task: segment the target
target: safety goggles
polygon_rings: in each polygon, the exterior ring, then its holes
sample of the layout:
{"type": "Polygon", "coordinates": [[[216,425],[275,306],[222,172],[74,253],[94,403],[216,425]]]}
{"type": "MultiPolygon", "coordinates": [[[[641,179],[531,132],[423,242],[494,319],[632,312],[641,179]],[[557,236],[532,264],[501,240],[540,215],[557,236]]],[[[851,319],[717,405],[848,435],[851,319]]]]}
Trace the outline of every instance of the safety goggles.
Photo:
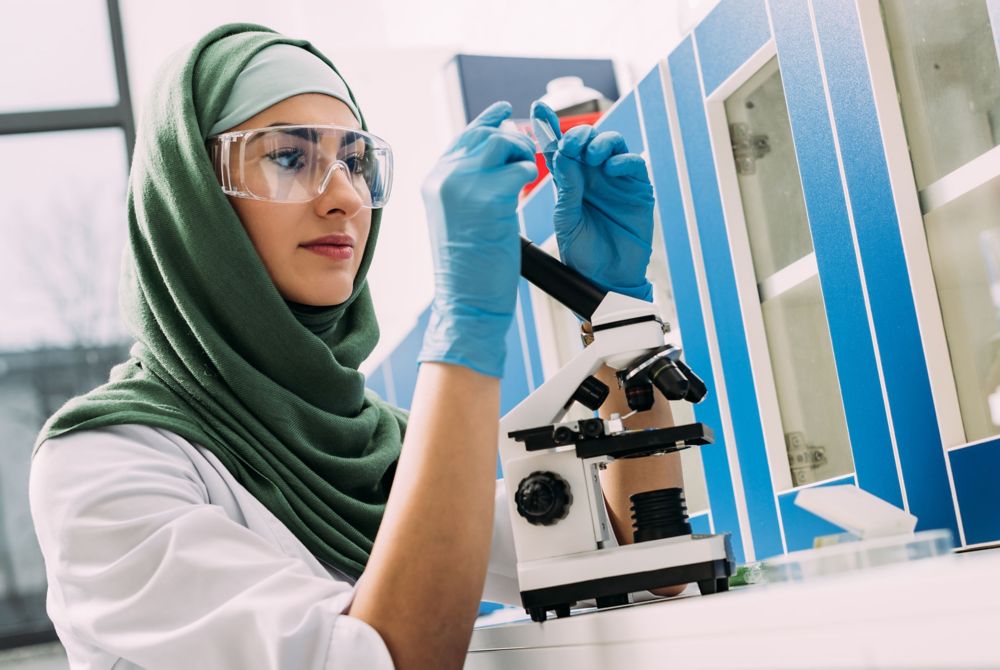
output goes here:
{"type": "Polygon", "coordinates": [[[208,147],[222,190],[228,195],[275,202],[308,202],[324,193],[335,179],[346,179],[360,196],[364,207],[381,208],[387,203],[392,181],[392,154],[390,146],[382,139],[358,129],[333,125],[277,125],[266,128],[226,132],[208,138],[208,147]]]}

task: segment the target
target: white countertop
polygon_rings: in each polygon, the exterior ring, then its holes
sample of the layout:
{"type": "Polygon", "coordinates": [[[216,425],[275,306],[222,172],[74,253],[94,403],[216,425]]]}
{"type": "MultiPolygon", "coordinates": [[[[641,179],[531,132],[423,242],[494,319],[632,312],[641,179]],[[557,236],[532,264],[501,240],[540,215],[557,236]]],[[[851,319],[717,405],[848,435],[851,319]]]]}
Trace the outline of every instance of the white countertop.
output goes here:
{"type": "Polygon", "coordinates": [[[1000,668],[1000,550],[988,550],[876,568],[794,584],[757,585],[710,596],[686,595],[600,611],[588,610],[538,624],[524,616],[522,621],[477,627],[472,638],[466,669],[524,669],[563,667],[574,670],[601,668],[808,668],[1000,668]]]}

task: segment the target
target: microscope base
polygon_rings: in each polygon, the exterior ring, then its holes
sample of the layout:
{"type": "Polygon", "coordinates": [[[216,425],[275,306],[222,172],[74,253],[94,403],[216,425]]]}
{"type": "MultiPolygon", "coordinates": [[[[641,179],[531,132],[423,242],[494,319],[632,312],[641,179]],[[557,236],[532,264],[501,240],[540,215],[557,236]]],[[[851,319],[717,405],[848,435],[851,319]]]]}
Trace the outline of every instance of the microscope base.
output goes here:
{"type": "MultiPolygon", "coordinates": [[[[712,536],[687,536],[678,544],[712,549],[708,552],[698,551],[702,556],[694,562],[684,563],[677,554],[686,552],[674,552],[675,563],[666,567],[630,571],[619,574],[608,574],[521,591],[522,603],[534,622],[545,621],[548,610],[554,610],[558,618],[569,616],[571,605],[580,600],[595,599],[598,608],[629,604],[629,593],[696,582],[702,594],[707,595],[728,590],[728,578],[732,573],[734,564],[727,534],[712,536]]],[[[634,554],[641,544],[617,548],[634,554]]],[[[609,549],[597,551],[606,559],[609,549]]],[[[591,562],[596,556],[579,559],[591,562]]],[[[660,552],[659,565],[663,564],[663,556],[660,552]]],[[[660,540],[656,543],[667,543],[671,540],[660,540]]]]}

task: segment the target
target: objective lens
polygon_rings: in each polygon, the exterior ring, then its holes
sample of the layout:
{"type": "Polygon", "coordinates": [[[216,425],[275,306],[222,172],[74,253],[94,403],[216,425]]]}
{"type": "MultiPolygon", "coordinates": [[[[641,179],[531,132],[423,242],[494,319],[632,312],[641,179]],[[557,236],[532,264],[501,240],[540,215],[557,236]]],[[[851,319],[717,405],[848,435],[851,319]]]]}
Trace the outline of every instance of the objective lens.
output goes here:
{"type": "Polygon", "coordinates": [[[689,388],[689,382],[672,361],[666,358],[661,358],[650,367],[649,376],[654,385],[659,389],[668,400],[679,400],[685,397],[689,388]]]}
{"type": "Polygon", "coordinates": [[[654,400],[652,384],[644,380],[627,382],[624,389],[628,406],[632,411],[648,411],[653,405],[654,400]]]}

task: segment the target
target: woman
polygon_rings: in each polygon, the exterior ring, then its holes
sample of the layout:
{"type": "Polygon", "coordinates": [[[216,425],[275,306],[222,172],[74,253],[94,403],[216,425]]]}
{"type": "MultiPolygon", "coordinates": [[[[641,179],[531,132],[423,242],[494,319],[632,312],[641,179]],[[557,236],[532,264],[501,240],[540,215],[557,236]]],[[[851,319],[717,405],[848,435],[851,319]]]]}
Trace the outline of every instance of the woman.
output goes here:
{"type": "MultiPolygon", "coordinates": [[[[391,175],[389,147],[368,132],[354,97],[331,63],[307,42],[283,37],[259,25],[222,25],[165,64],[144,114],[131,169],[128,199],[129,241],[122,271],[121,304],[135,342],[129,360],[113,368],[109,383],[69,402],[46,423],[36,443],[31,475],[31,508],[49,579],[49,612],[74,668],[377,668],[460,667],[481,595],[513,603],[518,596],[502,489],[493,497],[503,342],[514,311],[519,262],[516,198],[521,186],[536,175],[528,140],[499,130],[511,107],[495,104],[468,127],[437,165],[424,186],[435,264],[435,296],[410,416],[366,391],[358,368],[377,343],[378,331],[366,280],[391,175]]],[[[613,269],[629,245],[617,244],[603,257],[568,242],[563,253],[610,288],[645,296],[652,198],[648,180],[617,136],[584,131],[566,137],[552,164],[561,188],[557,224],[595,230],[580,189],[601,193],[596,167],[641,189],[631,195],[639,269],[623,280],[613,269]]],[[[635,462],[610,470],[605,482],[612,520],[621,541],[627,541],[628,494],[679,482],[677,459],[658,459],[654,467],[635,462]]],[[[669,421],[664,402],[650,420],[669,421]]]]}

